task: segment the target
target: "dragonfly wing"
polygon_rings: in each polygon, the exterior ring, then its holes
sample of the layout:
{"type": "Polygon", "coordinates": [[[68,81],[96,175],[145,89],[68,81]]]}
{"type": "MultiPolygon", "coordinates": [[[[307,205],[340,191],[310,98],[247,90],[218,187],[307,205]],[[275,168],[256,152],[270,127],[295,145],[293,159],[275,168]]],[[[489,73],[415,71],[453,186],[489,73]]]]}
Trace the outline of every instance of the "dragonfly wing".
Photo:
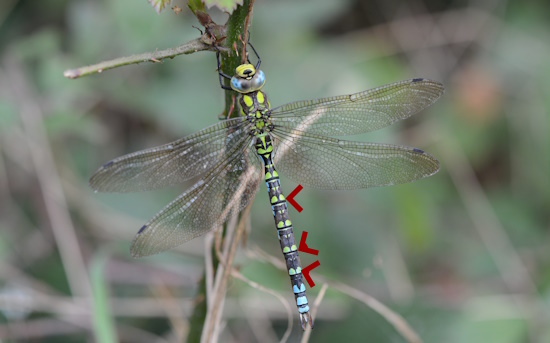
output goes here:
{"type": "Polygon", "coordinates": [[[275,138],[276,150],[275,148],[274,162],[281,175],[285,175],[305,186],[324,189],[341,190],[356,189],[405,183],[432,175],[439,170],[439,163],[434,157],[419,149],[402,146],[372,143],[353,142],[309,134],[290,132],[278,129],[272,133],[275,138]]]}
{"type": "Polygon", "coordinates": [[[250,153],[243,154],[242,149],[235,152],[231,158],[221,163],[193,187],[181,195],[165,207],[151,220],[141,228],[132,242],[131,253],[134,257],[141,257],[155,254],[180,245],[204,234],[226,221],[233,210],[241,211],[254,197],[261,179],[261,170],[257,155],[250,153]]]}
{"type": "Polygon", "coordinates": [[[434,81],[418,78],[394,83],[358,93],[319,99],[294,102],[272,109],[272,123],[276,126],[324,135],[353,135],[378,130],[395,122],[407,118],[432,104],[445,92],[442,84],[434,81]]]}
{"type": "Polygon", "coordinates": [[[144,150],[119,157],[106,163],[93,174],[89,182],[92,189],[103,192],[130,192],[157,189],[177,184],[204,173],[214,166],[225,156],[225,152],[230,145],[239,144],[243,140],[249,139],[245,133],[246,122],[241,118],[234,118],[211,126],[177,141],[154,148],[144,150]]]}

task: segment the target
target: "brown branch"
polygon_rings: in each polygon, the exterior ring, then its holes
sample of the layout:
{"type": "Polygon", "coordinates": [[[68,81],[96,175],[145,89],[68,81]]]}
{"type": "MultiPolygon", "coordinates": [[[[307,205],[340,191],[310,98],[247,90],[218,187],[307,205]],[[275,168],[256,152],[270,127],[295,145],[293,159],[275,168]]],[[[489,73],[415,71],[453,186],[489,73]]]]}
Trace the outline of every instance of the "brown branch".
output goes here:
{"type": "MultiPolygon", "coordinates": [[[[79,78],[80,77],[102,72],[106,70],[132,64],[138,64],[144,62],[160,63],[164,59],[169,58],[173,58],[178,55],[195,53],[195,52],[208,50],[215,51],[216,49],[212,46],[204,43],[202,37],[201,37],[174,48],[171,48],[159,51],[145,53],[122,57],[92,65],[64,71],[64,76],[71,79],[79,78]]],[[[219,49],[223,50],[227,48],[219,47],[219,49]]]]}
{"type": "MultiPolygon", "coordinates": [[[[223,256],[217,255],[220,264],[218,267],[214,289],[214,297],[208,309],[201,339],[202,342],[210,342],[216,339],[218,325],[221,318],[221,313],[223,306],[227,281],[230,275],[232,263],[237,249],[237,246],[244,231],[246,222],[250,212],[251,204],[241,213],[241,217],[234,233],[230,233],[229,226],[233,226],[230,220],[225,238],[225,244],[223,256]]],[[[238,203],[249,182],[254,178],[254,171],[250,168],[247,173],[241,176],[241,186],[238,191],[234,193],[232,201],[223,213],[227,213],[221,216],[226,217],[238,203]]],[[[220,254],[217,248],[215,253],[220,254]]]]}
{"type": "Polygon", "coordinates": [[[249,37],[249,26],[250,24],[253,11],[253,7],[255,0],[250,0],[249,6],[247,11],[248,11],[244,24],[244,31],[243,44],[241,52],[242,59],[243,58],[242,63],[246,63],[247,51],[247,44],[249,37]]]}

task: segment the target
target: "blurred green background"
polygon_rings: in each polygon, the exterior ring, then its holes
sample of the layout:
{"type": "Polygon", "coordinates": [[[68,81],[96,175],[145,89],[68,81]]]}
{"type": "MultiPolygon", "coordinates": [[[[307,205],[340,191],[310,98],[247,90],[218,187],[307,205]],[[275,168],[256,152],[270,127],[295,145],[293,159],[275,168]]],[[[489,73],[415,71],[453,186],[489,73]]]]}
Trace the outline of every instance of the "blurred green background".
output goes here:
{"type": "MultiPolygon", "coordinates": [[[[304,189],[297,198],[304,212],[291,211],[297,237],[308,230],[308,246],[320,250],[319,257],[302,255],[303,267],[318,259],[322,264],[311,273],[316,286],[308,291],[313,302],[322,284],[317,277],[339,281],[371,295],[402,315],[425,342],[550,342],[550,3],[543,1],[329,1],[258,1],[255,5],[251,34],[267,78],[266,89],[274,106],[296,100],[351,93],[407,78],[424,77],[444,82],[447,92],[432,108],[390,128],[351,139],[404,144],[424,149],[440,159],[441,169],[437,175],[411,184],[347,192],[329,192],[304,189]]],[[[63,70],[122,56],[176,46],[199,36],[198,24],[182,0],[173,2],[184,10],[179,16],[168,10],[158,16],[145,0],[52,0],[48,1],[4,0],[0,4],[0,341],[5,342],[106,342],[116,334],[120,342],[176,342],[186,336],[198,281],[204,269],[204,243],[202,237],[169,252],[138,260],[131,259],[128,245],[140,226],[187,187],[139,194],[94,194],[87,186],[88,177],[105,161],[130,152],[172,141],[216,122],[224,106],[213,52],[201,52],[154,64],[132,65],[76,80],[64,79],[63,70]]],[[[284,308],[275,298],[234,279],[229,285],[220,342],[277,342],[288,324],[284,308]]],[[[319,310],[311,342],[405,342],[385,319],[365,305],[329,287],[319,310]]],[[[254,205],[247,248],[261,249],[282,260],[263,186],[254,205]]],[[[285,272],[240,252],[236,264],[245,276],[280,293],[294,306],[285,272]]],[[[288,193],[298,185],[282,175],[283,192],[288,193]]],[[[299,341],[302,334],[296,319],[290,341],[299,341]]],[[[228,15],[213,11],[214,20],[222,24],[228,15]]]]}

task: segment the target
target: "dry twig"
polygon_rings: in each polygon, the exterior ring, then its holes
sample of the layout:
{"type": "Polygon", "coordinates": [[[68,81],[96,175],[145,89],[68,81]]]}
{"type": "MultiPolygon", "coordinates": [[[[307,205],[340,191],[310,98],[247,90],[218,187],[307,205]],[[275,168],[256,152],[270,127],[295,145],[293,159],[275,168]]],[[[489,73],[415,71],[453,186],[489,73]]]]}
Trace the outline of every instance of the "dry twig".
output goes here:
{"type": "MultiPolygon", "coordinates": [[[[122,66],[133,64],[137,64],[145,62],[149,62],[158,63],[167,58],[173,58],[178,55],[196,53],[194,52],[209,50],[216,51],[213,47],[204,43],[200,37],[175,48],[171,48],[159,51],[145,53],[122,57],[88,66],[66,70],[63,75],[68,78],[73,79],[96,73],[100,73],[106,70],[122,66]]],[[[226,50],[222,46],[217,49],[226,50]]]]}

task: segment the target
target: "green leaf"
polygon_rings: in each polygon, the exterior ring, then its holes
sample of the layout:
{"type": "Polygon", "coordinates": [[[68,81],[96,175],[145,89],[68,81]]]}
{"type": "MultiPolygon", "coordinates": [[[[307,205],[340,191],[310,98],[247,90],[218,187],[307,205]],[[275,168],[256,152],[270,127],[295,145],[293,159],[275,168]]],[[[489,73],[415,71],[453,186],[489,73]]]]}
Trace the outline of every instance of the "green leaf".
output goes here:
{"type": "Polygon", "coordinates": [[[156,12],[160,14],[160,13],[168,4],[169,6],[172,0],[148,0],[148,1],[153,7],[156,11],[156,12]]]}
{"type": "Polygon", "coordinates": [[[188,2],[188,6],[192,11],[195,15],[197,11],[200,11],[205,12],[205,7],[202,1],[200,0],[189,0],[188,2]]]}
{"type": "Polygon", "coordinates": [[[237,7],[237,5],[241,5],[243,4],[243,0],[204,0],[205,5],[210,9],[210,8],[215,7],[214,6],[218,8],[222,11],[227,12],[231,14],[237,7]]]}
{"type": "Polygon", "coordinates": [[[97,342],[110,343],[114,343],[119,341],[116,332],[114,321],[110,311],[108,286],[104,278],[103,274],[107,259],[107,255],[103,252],[100,252],[93,257],[90,270],[93,296],[93,316],[94,332],[97,342]]]}

